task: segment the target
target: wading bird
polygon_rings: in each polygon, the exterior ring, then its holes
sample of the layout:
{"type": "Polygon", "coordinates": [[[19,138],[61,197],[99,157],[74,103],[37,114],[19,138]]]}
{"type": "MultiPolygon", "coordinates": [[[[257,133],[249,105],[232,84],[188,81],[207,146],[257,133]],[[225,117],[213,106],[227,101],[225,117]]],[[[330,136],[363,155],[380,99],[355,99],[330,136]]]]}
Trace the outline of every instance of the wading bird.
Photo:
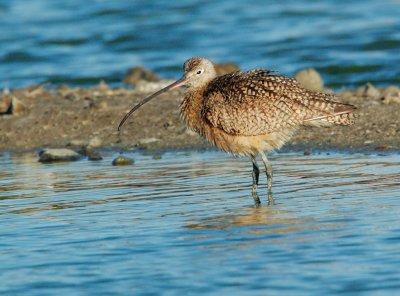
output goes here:
{"type": "Polygon", "coordinates": [[[272,167],[265,153],[278,149],[285,144],[299,127],[308,126],[351,125],[353,121],[352,111],[356,110],[354,106],[337,102],[335,95],[311,91],[304,88],[294,79],[279,75],[274,72],[260,69],[217,76],[213,63],[209,59],[195,57],[187,60],[183,65],[184,74],[182,78],[144,99],[130,110],[121,121],[118,127],[119,131],[130,115],[143,105],[164,92],[183,86],[188,87],[180,107],[182,117],[189,128],[193,130],[224,151],[237,155],[250,157],[253,168],[252,175],[253,179],[252,194],[256,205],[261,204],[257,192],[260,171],[255,158],[260,155],[265,167],[267,178],[268,202],[272,204],[272,182],[273,176],[272,167]]]}

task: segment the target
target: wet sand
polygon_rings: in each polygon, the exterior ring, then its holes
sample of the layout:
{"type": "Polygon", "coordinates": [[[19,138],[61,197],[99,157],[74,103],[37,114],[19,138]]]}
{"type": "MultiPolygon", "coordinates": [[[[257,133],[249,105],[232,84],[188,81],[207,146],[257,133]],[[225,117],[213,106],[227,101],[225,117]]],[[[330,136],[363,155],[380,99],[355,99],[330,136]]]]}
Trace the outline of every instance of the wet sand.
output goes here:
{"type": "MultiPolygon", "coordinates": [[[[90,144],[95,147],[126,149],[138,148],[151,149],[203,149],[211,146],[194,133],[187,130],[179,116],[179,104],[183,97],[183,91],[175,91],[163,95],[146,105],[129,120],[120,134],[117,131],[117,125],[124,114],[137,102],[159,86],[160,81],[134,89],[122,88],[111,89],[104,82],[93,88],[73,88],[62,86],[56,89],[47,89],[41,86],[34,86],[27,88],[14,90],[7,94],[0,95],[1,100],[6,101],[15,98],[24,105],[22,110],[15,110],[14,114],[0,114],[0,151],[27,151],[47,147],[65,147],[72,144],[90,144]]],[[[400,107],[400,92],[396,94],[399,88],[393,86],[381,90],[370,86],[363,86],[355,90],[348,90],[338,93],[342,102],[356,104],[358,117],[355,126],[345,127],[340,126],[325,128],[304,128],[297,133],[290,143],[285,146],[284,150],[296,150],[301,149],[306,151],[331,149],[356,151],[375,150],[398,150],[400,146],[400,125],[399,121],[400,107]]]]}

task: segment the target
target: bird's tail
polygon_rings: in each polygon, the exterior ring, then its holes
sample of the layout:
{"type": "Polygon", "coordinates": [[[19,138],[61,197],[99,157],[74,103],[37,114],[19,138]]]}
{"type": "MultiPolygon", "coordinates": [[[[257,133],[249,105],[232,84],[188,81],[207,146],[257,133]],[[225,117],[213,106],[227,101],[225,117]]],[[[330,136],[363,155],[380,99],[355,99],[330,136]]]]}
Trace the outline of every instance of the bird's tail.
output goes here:
{"type": "Polygon", "coordinates": [[[330,106],[324,110],[320,110],[321,113],[303,121],[305,125],[316,126],[346,125],[345,126],[351,125],[355,123],[356,114],[353,112],[357,109],[355,106],[348,104],[341,103],[333,101],[328,101],[330,102],[325,101],[326,107],[330,106]]]}

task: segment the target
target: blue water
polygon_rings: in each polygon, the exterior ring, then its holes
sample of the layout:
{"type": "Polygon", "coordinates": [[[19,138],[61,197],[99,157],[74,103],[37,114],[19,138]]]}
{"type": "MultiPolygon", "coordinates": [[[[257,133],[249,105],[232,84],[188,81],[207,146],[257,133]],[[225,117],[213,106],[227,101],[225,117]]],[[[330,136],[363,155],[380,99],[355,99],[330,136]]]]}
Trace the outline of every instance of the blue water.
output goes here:
{"type": "MultiPolygon", "coordinates": [[[[275,191],[276,205],[266,206],[254,209],[250,191],[251,165],[247,159],[234,159],[220,152],[172,152],[164,154],[161,159],[137,153],[128,154],[136,159],[135,166],[113,167],[111,161],[115,154],[111,152],[100,162],[81,161],[72,163],[40,164],[35,156],[2,154],[0,160],[0,295],[279,295],[397,295],[400,289],[400,155],[325,154],[306,156],[293,153],[281,153],[271,157],[276,174],[275,191]]],[[[265,195],[265,189],[260,187],[260,195],[265,195]]]]}
{"type": "Polygon", "coordinates": [[[358,85],[368,81],[381,85],[400,82],[400,2],[395,0],[374,0],[276,1],[246,0],[226,1],[141,1],[115,0],[111,1],[79,0],[0,0],[0,88],[13,88],[38,83],[81,85],[95,85],[102,79],[114,85],[119,85],[127,68],[138,65],[150,68],[164,76],[174,78],[179,76],[182,62],[190,56],[198,55],[205,56],[217,61],[234,61],[244,68],[265,67],[290,75],[303,67],[316,67],[329,85],[336,88],[358,85]]]}

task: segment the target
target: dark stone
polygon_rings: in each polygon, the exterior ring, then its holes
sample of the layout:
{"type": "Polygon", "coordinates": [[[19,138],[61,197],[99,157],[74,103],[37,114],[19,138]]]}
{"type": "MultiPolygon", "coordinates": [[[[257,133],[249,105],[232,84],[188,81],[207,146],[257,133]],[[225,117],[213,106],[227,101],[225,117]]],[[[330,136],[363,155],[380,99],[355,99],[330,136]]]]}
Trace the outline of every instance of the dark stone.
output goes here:
{"type": "Polygon", "coordinates": [[[117,166],[131,165],[134,164],[134,160],[131,158],[129,158],[121,155],[117,157],[112,161],[112,165],[117,166]]]}
{"type": "Polygon", "coordinates": [[[88,160],[93,161],[98,161],[103,159],[103,158],[99,152],[89,147],[86,150],[86,154],[88,158],[88,160]]]}
{"type": "Polygon", "coordinates": [[[103,158],[99,152],[95,152],[89,156],[88,159],[88,160],[93,161],[98,161],[103,159],[103,158]]]}

